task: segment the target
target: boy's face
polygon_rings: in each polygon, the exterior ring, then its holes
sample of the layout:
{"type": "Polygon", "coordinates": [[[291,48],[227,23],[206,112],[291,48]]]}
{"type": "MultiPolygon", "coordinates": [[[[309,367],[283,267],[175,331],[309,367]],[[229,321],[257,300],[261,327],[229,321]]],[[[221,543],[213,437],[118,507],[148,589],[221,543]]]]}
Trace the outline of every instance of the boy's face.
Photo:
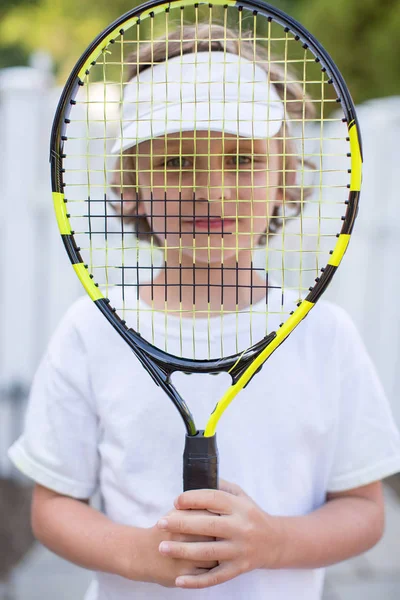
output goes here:
{"type": "Polygon", "coordinates": [[[136,175],[139,187],[139,214],[147,217],[151,231],[157,236],[162,247],[168,247],[168,262],[176,260],[180,263],[186,257],[190,262],[203,263],[217,263],[240,260],[240,254],[255,247],[268,227],[268,220],[279,200],[278,188],[282,161],[277,140],[252,140],[218,132],[186,132],[182,134],[173,134],[141,143],[137,148],[136,175]]]}

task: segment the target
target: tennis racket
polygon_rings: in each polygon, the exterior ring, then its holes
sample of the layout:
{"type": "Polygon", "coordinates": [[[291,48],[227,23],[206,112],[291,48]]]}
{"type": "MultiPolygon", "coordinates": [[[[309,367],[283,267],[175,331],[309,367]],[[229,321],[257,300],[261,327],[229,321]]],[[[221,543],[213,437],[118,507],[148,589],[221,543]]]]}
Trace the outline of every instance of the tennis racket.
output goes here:
{"type": "Polygon", "coordinates": [[[138,6],[112,23],[90,45],[75,65],[65,86],[54,119],[50,154],[54,207],[63,243],[76,273],[91,300],[129,346],[140,363],[176,406],[187,430],[183,462],[183,489],[218,488],[217,424],[226,408],[311,310],[326,289],[346,252],[358,209],[362,158],[360,134],[353,102],[341,74],[326,51],[304,27],[278,9],[260,1],[217,0],[207,3],[179,0],[168,2],[151,1],[138,6]],[[229,373],[232,383],[218,401],[203,431],[196,428],[191,411],[170,378],[176,372],[206,374],[229,373]]]}

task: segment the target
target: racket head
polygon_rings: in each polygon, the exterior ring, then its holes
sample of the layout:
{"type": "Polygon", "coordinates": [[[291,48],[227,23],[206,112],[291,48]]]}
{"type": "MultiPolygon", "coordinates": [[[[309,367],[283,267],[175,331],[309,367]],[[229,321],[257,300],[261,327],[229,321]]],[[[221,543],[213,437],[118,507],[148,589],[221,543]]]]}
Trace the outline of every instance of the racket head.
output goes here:
{"type": "MultiPolygon", "coordinates": [[[[230,372],[235,386],[243,387],[266,360],[314,306],[332,279],[347,248],[357,212],[361,182],[362,153],[360,132],[352,99],[341,74],[328,54],[306,29],[280,10],[261,2],[215,2],[205,4],[179,1],[169,3],[149,2],[120,17],[96,38],[76,64],[63,91],[54,120],[50,153],[53,196],[58,225],[65,247],[76,273],[90,297],[106,317],[159,380],[159,369],[168,376],[175,370],[190,372],[230,372]],[[193,323],[193,339],[168,346],[168,322],[178,329],[188,316],[177,310],[146,308],[139,304],[139,286],[154,286],[154,267],[172,273],[165,258],[168,242],[152,234],[145,248],[125,216],[124,190],[111,204],[112,172],[124,173],[124,150],[120,142],[126,125],[120,117],[129,80],[126,67],[133,47],[140,47],[147,38],[168,37],[171,27],[180,30],[188,17],[194,24],[194,43],[196,55],[196,29],[203,20],[211,30],[216,20],[226,32],[228,22],[239,32],[236,42],[243,48],[247,39],[242,33],[249,26],[254,46],[267,54],[271,71],[276,67],[273,85],[278,91],[283,111],[280,157],[285,160],[288,154],[287,139],[293,138],[298,166],[296,170],[299,211],[297,228],[292,224],[290,185],[283,185],[283,213],[277,234],[267,233],[264,247],[259,250],[267,300],[262,306],[248,298],[248,309],[241,312],[242,328],[249,331],[248,341],[240,348],[230,334],[231,327],[237,328],[238,301],[230,310],[192,309],[189,316],[193,323]],[[209,339],[199,357],[193,341],[205,327],[209,338],[218,330],[216,346],[209,339]],[[262,328],[253,331],[252,323],[260,313],[265,316],[262,328]],[[162,326],[162,319],[165,323],[165,336],[161,341],[151,332],[162,326]],[[333,154],[339,166],[330,171],[325,165],[333,154]],[[336,123],[339,133],[325,133],[331,123],[336,123]],[[150,283],[141,280],[141,270],[150,272],[150,283]],[[288,91],[291,85],[296,87],[299,96],[294,98],[288,91]],[[308,116],[308,102],[314,105],[314,117],[308,116]],[[312,200],[305,199],[307,188],[313,188],[312,200]],[[141,325],[150,321],[154,324],[143,332],[141,325]],[[229,334],[227,343],[221,342],[225,332],[229,334]],[[276,281],[272,284],[269,276],[272,272],[276,281]],[[219,315],[226,325],[218,325],[219,315]],[[313,210],[309,216],[307,205],[313,210]]],[[[194,232],[189,242],[180,242],[181,249],[196,246],[194,232]]],[[[200,237],[207,252],[212,234],[200,237]]],[[[207,42],[212,53],[215,40],[211,35],[207,42]]],[[[226,39],[219,38],[222,51],[226,53],[226,39]]],[[[203,295],[211,288],[207,280],[203,286],[203,295]]],[[[138,198],[130,196],[127,204],[138,203],[138,198]]],[[[207,127],[205,138],[209,144],[211,127],[207,127]]],[[[254,65],[259,60],[254,53],[254,65]]]]}

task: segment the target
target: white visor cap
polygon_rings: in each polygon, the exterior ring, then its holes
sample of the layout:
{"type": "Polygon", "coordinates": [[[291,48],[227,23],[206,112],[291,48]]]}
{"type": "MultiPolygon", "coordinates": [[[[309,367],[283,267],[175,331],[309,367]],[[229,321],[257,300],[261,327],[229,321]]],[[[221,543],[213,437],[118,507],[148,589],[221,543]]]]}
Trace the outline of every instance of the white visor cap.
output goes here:
{"type": "Polygon", "coordinates": [[[254,62],[234,54],[222,52],[200,52],[176,56],[144,70],[126,84],[124,94],[122,114],[122,134],[110,151],[114,154],[120,153],[144,141],[168,134],[190,131],[217,131],[254,139],[269,138],[277,134],[281,127],[284,117],[284,109],[282,101],[274,85],[268,81],[268,73],[254,62]]]}

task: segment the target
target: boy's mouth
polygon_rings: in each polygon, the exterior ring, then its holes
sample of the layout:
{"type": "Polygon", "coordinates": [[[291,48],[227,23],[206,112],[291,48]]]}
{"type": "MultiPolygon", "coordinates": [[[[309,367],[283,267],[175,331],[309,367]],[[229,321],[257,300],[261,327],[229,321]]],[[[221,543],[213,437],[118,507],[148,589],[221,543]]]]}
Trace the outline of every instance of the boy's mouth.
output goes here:
{"type": "Polygon", "coordinates": [[[222,233],[226,231],[230,231],[236,227],[236,218],[206,217],[197,217],[195,218],[187,219],[183,219],[183,222],[192,226],[196,230],[217,231],[222,233]]]}

